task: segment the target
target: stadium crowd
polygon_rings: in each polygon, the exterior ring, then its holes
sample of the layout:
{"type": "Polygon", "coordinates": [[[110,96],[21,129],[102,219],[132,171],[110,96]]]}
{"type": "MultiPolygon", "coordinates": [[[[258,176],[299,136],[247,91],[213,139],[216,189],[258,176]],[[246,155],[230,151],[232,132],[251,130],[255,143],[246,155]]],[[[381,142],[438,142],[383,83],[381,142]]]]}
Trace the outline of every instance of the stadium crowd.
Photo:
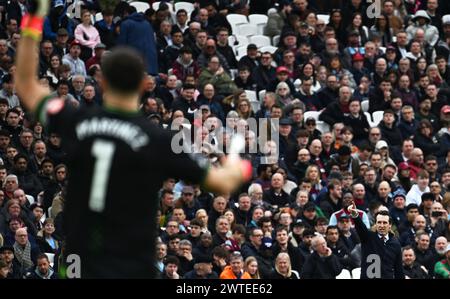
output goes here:
{"type": "MultiPolygon", "coordinates": [[[[67,3],[63,0],[52,0],[51,14],[46,18],[39,53],[39,81],[74,107],[102,105],[101,58],[115,46],[126,45],[138,50],[146,62],[148,75],[142,94],[140,109],[150,122],[184,136],[183,144],[214,164],[224,159],[222,151],[237,131],[244,131],[246,147],[242,157],[251,161],[254,173],[252,181],[233,194],[211,194],[201,186],[167,177],[156,199],[160,202],[156,228],[159,235],[155,267],[159,277],[169,279],[190,279],[205,278],[238,279],[359,278],[363,260],[361,227],[355,228],[356,218],[346,209],[355,202],[362,225],[368,230],[375,230],[378,215],[389,214],[389,239],[401,245],[397,278],[450,278],[450,0],[381,0],[381,14],[371,18],[372,3],[364,0],[220,0],[141,2],[111,1],[110,6],[101,6],[98,1],[67,3]],[[252,128],[252,119],[277,119],[279,124],[275,133],[266,127],[252,128]],[[189,142],[196,137],[202,144],[189,142]]],[[[66,186],[70,180],[70,170],[65,165],[64,137],[48,131],[22,108],[14,90],[16,45],[21,37],[20,28],[21,18],[29,8],[27,0],[0,1],[0,159],[0,278],[57,278],[64,270],[64,211],[66,186]]],[[[387,267],[382,250],[381,267],[387,267]]],[[[124,198],[124,204],[132,204],[133,199],[124,198]]]]}

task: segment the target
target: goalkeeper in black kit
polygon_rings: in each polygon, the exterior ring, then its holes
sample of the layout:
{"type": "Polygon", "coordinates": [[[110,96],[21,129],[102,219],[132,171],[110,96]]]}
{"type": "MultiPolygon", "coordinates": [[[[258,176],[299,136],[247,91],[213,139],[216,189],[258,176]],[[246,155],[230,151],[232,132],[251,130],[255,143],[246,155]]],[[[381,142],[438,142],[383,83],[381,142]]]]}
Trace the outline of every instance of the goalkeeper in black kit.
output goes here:
{"type": "Polygon", "coordinates": [[[49,0],[38,0],[35,11],[24,16],[21,26],[22,36],[18,46],[17,57],[16,90],[24,106],[36,115],[40,122],[46,125],[50,132],[59,134],[63,139],[63,145],[68,154],[67,164],[71,172],[64,214],[64,223],[67,236],[66,255],[77,254],[81,260],[81,278],[153,278],[155,273],[152,267],[154,263],[156,234],[155,223],[158,200],[157,193],[165,178],[176,177],[197,184],[202,184],[206,189],[221,193],[232,192],[251,176],[251,166],[236,155],[225,160],[221,167],[211,168],[207,164],[184,153],[176,154],[171,150],[171,135],[150,122],[138,112],[140,92],[144,77],[144,65],[136,51],[125,48],[115,49],[102,60],[102,87],[104,92],[103,107],[75,108],[62,99],[49,97],[50,91],[37,81],[38,63],[37,48],[41,39],[43,22],[49,8],[49,0]]]}

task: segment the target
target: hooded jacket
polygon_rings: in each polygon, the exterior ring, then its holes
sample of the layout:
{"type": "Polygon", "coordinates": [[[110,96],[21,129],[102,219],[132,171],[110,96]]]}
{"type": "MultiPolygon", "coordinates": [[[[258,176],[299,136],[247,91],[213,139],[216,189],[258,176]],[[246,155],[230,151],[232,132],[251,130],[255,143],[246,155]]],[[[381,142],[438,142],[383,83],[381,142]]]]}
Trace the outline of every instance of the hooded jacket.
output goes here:
{"type": "Polygon", "coordinates": [[[130,46],[140,52],[143,56],[147,72],[152,75],[158,75],[158,63],[156,45],[153,28],[142,13],[134,13],[124,19],[120,26],[120,33],[117,39],[117,44],[130,46]]]}

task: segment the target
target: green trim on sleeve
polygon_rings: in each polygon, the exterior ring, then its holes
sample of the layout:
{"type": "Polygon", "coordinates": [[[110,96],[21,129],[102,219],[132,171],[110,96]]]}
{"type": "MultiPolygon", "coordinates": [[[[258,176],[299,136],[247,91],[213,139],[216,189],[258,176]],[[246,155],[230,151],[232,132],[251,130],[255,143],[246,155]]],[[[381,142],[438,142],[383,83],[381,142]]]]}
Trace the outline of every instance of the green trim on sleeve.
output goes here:
{"type": "Polygon", "coordinates": [[[53,96],[49,95],[47,95],[40,100],[35,112],[35,114],[39,122],[44,126],[46,126],[47,122],[47,118],[46,107],[49,100],[53,98],[53,96]]]}

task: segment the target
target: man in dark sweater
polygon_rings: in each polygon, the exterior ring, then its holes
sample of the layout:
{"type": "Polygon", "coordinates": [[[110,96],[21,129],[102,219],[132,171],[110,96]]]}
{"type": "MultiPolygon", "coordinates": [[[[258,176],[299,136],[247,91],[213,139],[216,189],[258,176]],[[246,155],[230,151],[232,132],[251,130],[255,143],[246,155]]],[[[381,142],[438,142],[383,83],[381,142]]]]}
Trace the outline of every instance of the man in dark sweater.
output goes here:
{"type": "Polygon", "coordinates": [[[404,275],[402,263],[401,245],[391,232],[392,220],[387,211],[381,211],[377,213],[375,217],[376,221],[375,226],[376,232],[369,231],[360,218],[355,204],[354,203],[348,208],[355,223],[356,230],[361,240],[362,247],[361,274],[362,279],[376,278],[389,279],[404,279],[404,275]]]}

